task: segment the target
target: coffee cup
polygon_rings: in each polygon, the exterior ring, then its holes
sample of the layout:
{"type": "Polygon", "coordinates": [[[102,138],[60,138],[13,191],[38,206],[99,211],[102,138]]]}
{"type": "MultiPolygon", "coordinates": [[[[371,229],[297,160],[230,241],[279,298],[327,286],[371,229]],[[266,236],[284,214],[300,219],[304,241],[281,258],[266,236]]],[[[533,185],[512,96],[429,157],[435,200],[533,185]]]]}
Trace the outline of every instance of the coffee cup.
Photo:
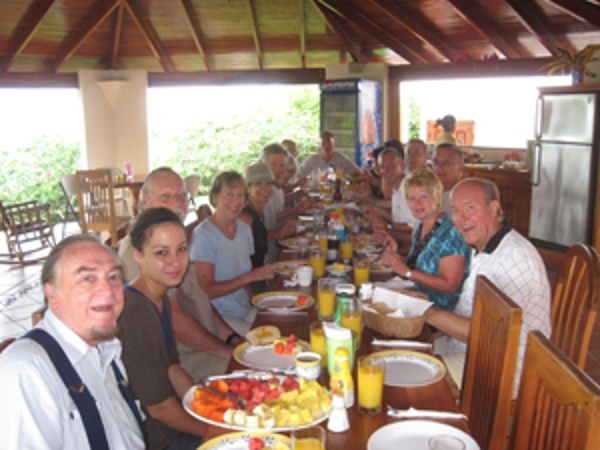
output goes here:
{"type": "Polygon", "coordinates": [[[307,266],[302,265],[297,268],[296,274],[299,285],[303,287],[307,287],[312,284],[313,272],[313,267],[306,265],[307,266]]]}
{"type": "Polygon", "coordinates": [[[319,377],[321,368],[321,354],[314,352],[302,352],[297,354],[295,358],[295,367],[296,375],[301,378],[304,378],[310,381],[315,380],[319,377]]]}

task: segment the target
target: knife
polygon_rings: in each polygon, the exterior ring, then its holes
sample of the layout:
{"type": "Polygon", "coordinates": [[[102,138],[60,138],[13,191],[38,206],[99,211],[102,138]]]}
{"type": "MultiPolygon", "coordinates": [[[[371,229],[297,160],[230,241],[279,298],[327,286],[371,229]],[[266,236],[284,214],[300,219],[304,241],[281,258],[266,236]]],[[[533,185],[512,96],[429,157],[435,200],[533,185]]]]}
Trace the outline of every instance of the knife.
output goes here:
{"type": "Polygon", "coordinates": [[[433,344],[429,343],[416,341],[397,339],[396,340],[390,339],[392,340],[373,339],[370,345],[381,346],[387,346],[391,347],[396,346],[401,346],[414,347],[427,348],[431,349],[433,344]]]}
{"type": "Polygon", "coordinates": [[[458,413],[441,411],[419,410],[411,407],[406,410],[402,410],[396,409],[388,405],[387,415],[397,418],[411,419],[412,418],[420,418],[445,419],[459,419],[468,420],[467,416],[461,413],[458,413]]]}

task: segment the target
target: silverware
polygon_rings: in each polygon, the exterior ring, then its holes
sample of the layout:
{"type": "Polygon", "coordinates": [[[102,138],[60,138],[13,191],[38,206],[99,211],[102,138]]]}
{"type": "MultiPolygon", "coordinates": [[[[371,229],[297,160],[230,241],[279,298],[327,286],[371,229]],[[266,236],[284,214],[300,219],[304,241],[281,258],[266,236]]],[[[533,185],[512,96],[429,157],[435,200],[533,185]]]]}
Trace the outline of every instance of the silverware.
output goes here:
{"type": "Polygon", "coordinates": [[[379,346],[383,346],[392,347],[397,346],[414,347],[431,349],[432,345],[431,343],[415,341],[398,339],[382,340],[384,339],[373,339],[370,345],[379,346]]]}
{"type": "Polygon", "coordinates": [[[411,407],[406,410],[402,410],[396,409],[388,405],[387,408],[387,415],[398,418],[410,419],[413,418],[421,418],[444,419],[459,419],[468,420],[467,416],[461,413],[450,412],[442,411],[420,410],[411,407]]]}
{"type": "Polygon", "coordinates": [[[259,310],[258,314],[265,315],[274,315],[295,316],[307,316],[309,312],[305,311],[300,311],[282,308],[270,308],[263,310],[259,310]]]}

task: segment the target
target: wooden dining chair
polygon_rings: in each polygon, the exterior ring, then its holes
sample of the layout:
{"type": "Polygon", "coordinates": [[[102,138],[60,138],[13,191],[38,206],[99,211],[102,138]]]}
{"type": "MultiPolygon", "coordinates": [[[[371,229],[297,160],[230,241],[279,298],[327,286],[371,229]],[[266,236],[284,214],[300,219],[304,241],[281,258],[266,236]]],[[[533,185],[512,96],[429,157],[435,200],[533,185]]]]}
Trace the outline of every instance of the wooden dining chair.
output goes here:
{"type": "Polygon", "coordinates": [[[577,364],[579,368],[584,369],[593,328],[597,317],[599,298],[598,287],[600,272],[600,266],[598,254],[593,247],[581,243],[573,246],[566,252],[558,273],[552,302],[551,315],[552,333],[551,338],[552,342],[577,364]]]}
{"type": "Polygon", "coordinates": [[[102,235],[103,232],[108,233],[110,245],[116,246],[120,236],[125,234],[129,225],[131,217],[123,215],[117,215],[114,198],[113,177],[112,173],[110,169],[97,169],[76,171],[77,190],[80,218],[80,225],[83,232],[94,232],[102,235]]]}
{"type": "Polygon", "coordinates": [[[65,199],[65,210],[63,214],[63,222],[62,237],[64,238],[66,230],[66,226],[69,218],[69,215],[79,222],[79,211],[77,206],[74,201],[77,197],[76,174],[65,174],[60,176],[59,183],[65,199]]]}
{"type": "Polygon", "coordinates": [[[495,450],[505,449],[509,428],[510,412],[518,351],[522,314],[521,308],[494,285],[490,280],[483,276],[478,276],[476,283],[473,311],[461,393],[461,410],[467,416],[471,433],[482,449],[495,450]]]}
{"type": "Polygon", "coordinates": [[[565,354],[539,331],[534,331],[529,334],[526,348],[517,404],[512,430],[509,449],[514,450],[600,450],[600,387],[595,383],[565,354]]]}

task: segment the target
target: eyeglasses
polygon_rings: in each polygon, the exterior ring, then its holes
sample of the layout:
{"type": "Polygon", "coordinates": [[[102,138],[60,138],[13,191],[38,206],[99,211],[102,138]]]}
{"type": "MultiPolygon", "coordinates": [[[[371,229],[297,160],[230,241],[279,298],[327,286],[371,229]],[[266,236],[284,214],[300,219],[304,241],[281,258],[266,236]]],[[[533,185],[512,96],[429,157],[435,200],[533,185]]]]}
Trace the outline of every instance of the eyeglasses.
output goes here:
{"type": "Polygon", "coordinates": [[[186,202],[190,199],[188,193],[181,193],[177,194],[165,193],[160,194],[156,192],[150,191],[153,195],[157,196],[161,201],[165,203],[169,203],[173,201],[174,200],[176,200],[180,202],[186,202]]]}
{"type": "Polygon", "coordinates": [[[433,159],[432,163],[434,167],[435,166],[444,166],[446,167],[458,164],[458,161],[451,159],[445,159],[441,160],[433,159]]]}

